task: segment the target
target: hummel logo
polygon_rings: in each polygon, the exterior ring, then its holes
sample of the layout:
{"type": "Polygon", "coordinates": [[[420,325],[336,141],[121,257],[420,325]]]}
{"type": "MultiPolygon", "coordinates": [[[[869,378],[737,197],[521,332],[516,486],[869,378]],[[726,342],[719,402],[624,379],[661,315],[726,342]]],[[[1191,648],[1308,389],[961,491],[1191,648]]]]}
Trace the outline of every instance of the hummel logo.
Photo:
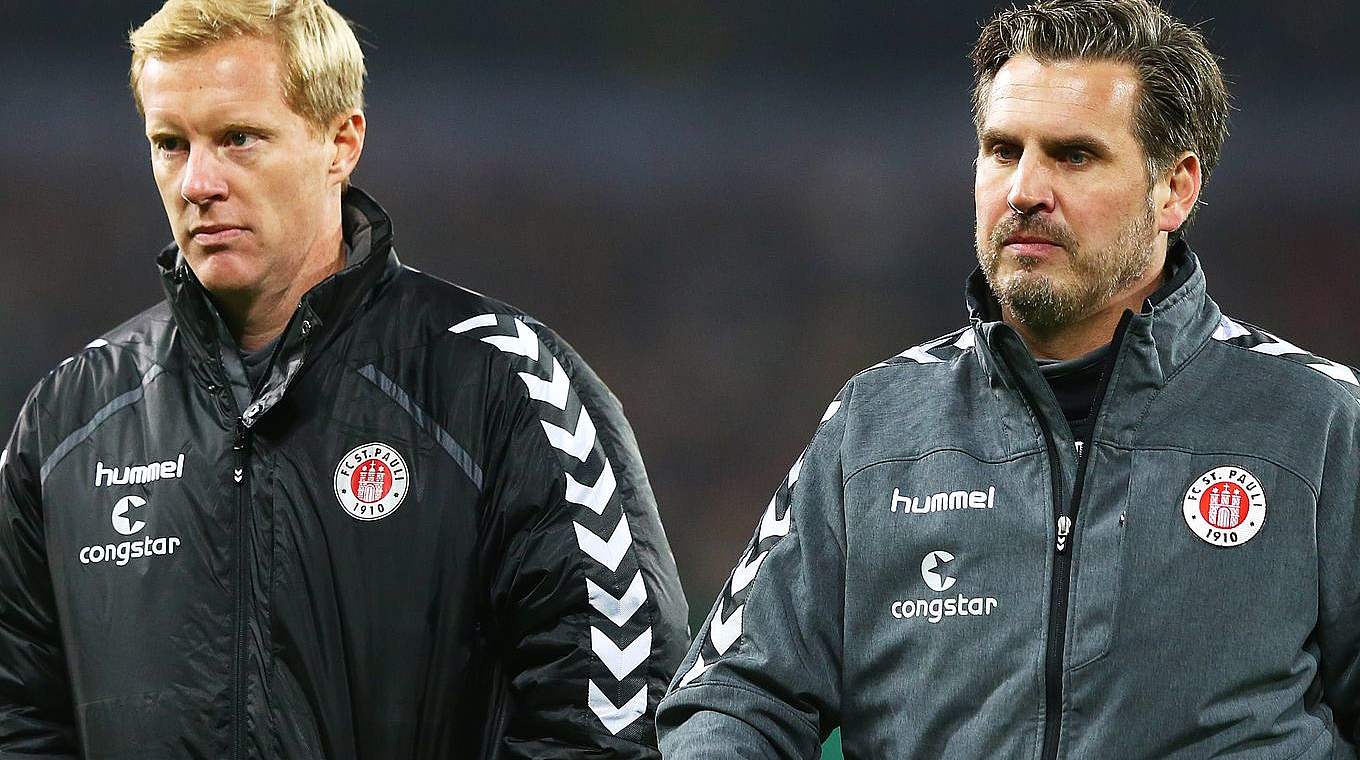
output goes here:
{"type": "Polygon", "coordinates": [[[174,460],[150,463],[145,465],[125,466],[121,470],[105,467],[102,461],[96,463],[95,487],[150,483],[164,479],[175,479],[182,478],[184,473],[184,454],[182,453],[174,460]]]}
{"type": "Polygon", "coordinates": [[[902,494],[898,488],[893,489],[890,504],[890,513],[919,514],[966,509],[995,509],[996,490],[995,486],[990,486],[984,491],[963,491],[941,492],[922,497],[909,497],[902,494]]]}

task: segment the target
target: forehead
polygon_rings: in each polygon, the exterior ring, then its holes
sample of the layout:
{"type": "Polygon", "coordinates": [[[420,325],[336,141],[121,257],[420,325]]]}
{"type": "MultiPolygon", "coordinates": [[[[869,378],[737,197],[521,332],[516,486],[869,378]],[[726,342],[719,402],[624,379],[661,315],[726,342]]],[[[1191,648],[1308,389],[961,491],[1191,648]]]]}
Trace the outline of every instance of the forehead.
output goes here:
{"type": "Polygon", "coordinates": [[[146,60],[138,84],[139,92],[148,122],[275,115],[290,110],[284,98],[281,57],[275,43],[253,37],[239,37],[215,43],[189,53],[165,57],[152,57],[146,60]]]}
{"type": "Polygon", "coordinates": [[[1139,75],[1130,64],[1110,61],[1091,61],[1071,60],[1040,62],[1027,54],[1011,58],[995,76],[985,102],[985,121],[982,128],[1006,131],[1037,131],[1044,134],[1083,132],[1096,134],[1112,141],[1133,140],[1133,116],[1140,91],[1139,75]]]}

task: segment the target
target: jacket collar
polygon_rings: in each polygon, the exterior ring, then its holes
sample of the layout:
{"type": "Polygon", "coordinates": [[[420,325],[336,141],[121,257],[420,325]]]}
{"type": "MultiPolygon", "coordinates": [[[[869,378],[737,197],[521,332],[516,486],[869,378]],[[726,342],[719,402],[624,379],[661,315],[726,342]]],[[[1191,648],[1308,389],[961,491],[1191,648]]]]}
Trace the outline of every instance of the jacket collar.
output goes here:
{"type": "Polygon", "coordinates": [[[392,226],[389,216],[370,196],[352,185],[342,199],[343,236],[349,253],[345,267],[306,292],[276,345],[268,376],[258,395],[253,393],[245,377],[237,347],[208,294],[174,243],[162,250],[157,259],[163,286],[177,326],[191,352],[195,375],[211,386],[229,387],[243,421],[248,426],[277,402],[308,358],[323,350],[339,335],[365,301],[373,297],[379,285],[392,278],[401,267],[392,244],[392,226]]]}
{"type": "MultiPolygon", "coordinates": [[[[1165,283],[1145,301],[1140,311],[1132,316],[1124,342],[1124,350],[1131,350],[1147,367],[1143,375],[1159,387],[1202,346],[1218,325],[1222,316],[1217,306],[1208,296],[1205,277],[1198,258],[1184,240],[1177,240],[1168,250],[1165,283]]],[[[1011,365],[1028,352],[1016,331],[1001,322],[1001,309],[980,268],[974,270],[968,279],[966,297],[978,344],[983,350],[978,354],[990,375],[997,376],[1002,370],[997,365],[998,355],[1011,365]]]]}

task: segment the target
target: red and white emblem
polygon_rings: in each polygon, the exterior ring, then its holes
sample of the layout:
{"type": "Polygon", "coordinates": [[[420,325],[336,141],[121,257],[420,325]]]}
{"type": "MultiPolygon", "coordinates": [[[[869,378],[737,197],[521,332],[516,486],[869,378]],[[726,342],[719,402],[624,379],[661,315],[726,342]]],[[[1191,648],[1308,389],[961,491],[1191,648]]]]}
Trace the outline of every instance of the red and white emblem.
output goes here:
{"type": "Polygon", "coordinates": [[[1194,481],[1186,493],[1183,503],[1183,514],[1186,524],[1195,535],[1213,545],[1224,547],[1236,546],[1247,542],[1260,531],[1266,517],[1266,498],[1259,481],[1250,473],[1240,467],[1222,466],[1209,471],[1194,481]]]}
{"type": "Polygon", "coordinates": [[[369,521],[381,519],[394,513],[405,499],[409,484],[409,473],[405,461],[397,451],[386,444],[374,442],[354,448],[342,458],[335,472],[334,484],[336,497],[348,514],[358,520],[369,521]]]}

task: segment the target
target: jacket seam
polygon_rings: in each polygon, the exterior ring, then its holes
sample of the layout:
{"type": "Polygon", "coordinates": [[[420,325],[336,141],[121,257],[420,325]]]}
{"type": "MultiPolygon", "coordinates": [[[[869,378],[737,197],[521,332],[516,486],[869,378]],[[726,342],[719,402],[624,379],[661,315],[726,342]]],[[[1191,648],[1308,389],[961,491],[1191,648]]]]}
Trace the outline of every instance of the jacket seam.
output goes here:
{"type": "Polygon", "coordinates": [[[820,726],[796,710],[789,708],[782,700],[773,699],[767,694],[757,689],[740,684],[719,680],[708,679],[701,683],[693,683],[672,691],[667,697],[668,699],[676,694],[689,690],[707,687],[721,687],[743,692],[755,696],[764,704],[777,707],[781,711],[792,716],[814,730],[820,737],[820,726]]]}
{"type": "Polygon", "coordinates": [[[1292,467],[1282,463],[1269,456],[1256,453],[1250,453],[1238,451],[1203,451],[1180,446],[1168,445],[1134,446],[1101,440],[1101,444],[1115,449],[1132,453],[1148,451],[1170,451],[1198,456],[1223,456],[1246,457],[1270,463],[1294,476],[1302,482],[1315,500],[1320,499],[1319,491],[1314,486],[1311,481],[1292,467]]]}
{"type": "Polygon", "coordinates": [[[954,452],[963,454],[982,464],[1004,464],[1026,458],[1042,452],[1040,448],[1027,449],[1005,457],[993,458],[979,456],[961,447],[937,447],[916,455],[884,458],[859,466],[843,478],[843,487],[847,485],[851,479],[868,469],[885,464],[918,461],[934,454],[945,452],[954,452]]]}

